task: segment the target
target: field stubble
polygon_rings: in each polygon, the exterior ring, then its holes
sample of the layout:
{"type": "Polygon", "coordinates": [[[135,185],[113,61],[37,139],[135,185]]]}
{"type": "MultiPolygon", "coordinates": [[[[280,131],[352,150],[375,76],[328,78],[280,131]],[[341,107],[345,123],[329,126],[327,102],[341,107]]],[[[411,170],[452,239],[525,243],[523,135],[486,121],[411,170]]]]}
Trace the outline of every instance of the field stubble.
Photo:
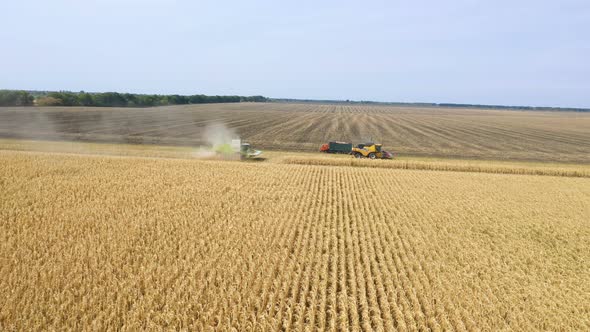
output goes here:
{"type": "Polygon", "coordinates": [[[331,105],[264,103],[240,103],[176,106],[141,109],[127,108],[0,108],[0,138],[73,140],[141,144],[180,145],[198,146],[204,143],[202,134],[210,124],[222,123],[258,148],[299,151],[317,151],[320,144],[333,140],[339,140],[360,143],[371,139],[383,143],[386,149],[406,155],[513,160],[525,160],[590,163],[590,114],[579,112],[502,111],[492,110],[353,105],[331,105]]]}
{"type": "Polygon", "coordinates": [[[360,167],[329,167],[282,164],[71,155],[0,150],[0,328],[21,330],[72,329],[199,329],[288,329],[433,330],[492,330],[505,329],[588,330],[590,326],[590,204],[590,180],[583,178],[403,170],[360,167]]]}

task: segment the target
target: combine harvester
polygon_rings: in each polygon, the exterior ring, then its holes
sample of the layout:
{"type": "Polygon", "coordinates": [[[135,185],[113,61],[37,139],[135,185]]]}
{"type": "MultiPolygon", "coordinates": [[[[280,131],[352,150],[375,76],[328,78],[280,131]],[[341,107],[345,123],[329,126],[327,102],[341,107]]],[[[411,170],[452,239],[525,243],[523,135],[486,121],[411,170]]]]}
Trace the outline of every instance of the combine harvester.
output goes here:
{"type": "Polygon", "coordinates": [[[262,151],[253,149],[249,143],[243,143],[239,137],[238,139],[232,139],[231,144],[227,143],[214,145],[211,149],[206,150],[221,159],[228,160],[232,160],[239,159],[241,160],[254,159],[258,157],[262,154],[262,151]]]}
{"type": "Polygon", "coordinates": [[[332,153],[343,153],[352,155],[356,158],[383,159],[393,159],[393,154],[389,152],[382,149],[382,144],[369,143],[359,144],[354,148],[352,143],[338,142],[331,142],[322,145],[319,152],[332,153]]]}
{"type": "Polygon", "coordinates": [[[231,145],[232,152],[235,153],[239,154],[241,160],[252,159],[259,157],[262,153],[262,151],[254,149],[253,149],[249,143],[242,143],[241,139],[239,138],[237,139],[233,139],[231,145]]]}

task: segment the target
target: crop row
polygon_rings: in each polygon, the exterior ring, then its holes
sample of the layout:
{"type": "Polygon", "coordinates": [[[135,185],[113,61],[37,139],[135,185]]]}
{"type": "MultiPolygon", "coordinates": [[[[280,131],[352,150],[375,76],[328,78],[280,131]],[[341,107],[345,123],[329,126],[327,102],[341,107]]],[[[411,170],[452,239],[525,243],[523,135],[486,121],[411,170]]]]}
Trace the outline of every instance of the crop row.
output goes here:
{"type": "Polygon", "coordinates": [[[0,151],[0,304],[0,329],[31,330],[95,330],[114,329],[129,330],[178,329],[195,330],[433,330],[589,330],[590,276],[588,272],[590,234],[588,226],[590,187],[586,178],[518,176],[495,174],[439,172],[351,167],[325,167],[296,165],[47,154],[0,151]]]}
{"type": "Polygon", "coordinates": [[[447,162],[442,161],[396,160],[367,160],[351,158],[302,157],[292,157],[288,156],[281,159],[284,164],[330,166],[365,167],[371,168],[394,169],[421,170],[467,172],[502,174],[525,175],[559,176],[566,177],[579,177],[590,178],[590,168],[581,165],[577,168],[571,167],[562,167],[555,165],[548,167],[544,166],[510,165],[504,165],[492,162],[487,165],[480,162],[476,163],[463,162],[459,161],[447,162]]]}

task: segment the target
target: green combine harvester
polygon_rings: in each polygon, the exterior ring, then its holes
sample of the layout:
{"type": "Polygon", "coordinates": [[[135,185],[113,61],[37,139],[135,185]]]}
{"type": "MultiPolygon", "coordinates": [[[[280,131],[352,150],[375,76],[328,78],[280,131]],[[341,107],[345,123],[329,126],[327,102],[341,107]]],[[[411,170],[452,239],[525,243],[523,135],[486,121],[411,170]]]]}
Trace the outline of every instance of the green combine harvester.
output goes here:
{"type": "Polygon", "coordinates": [[[253,159],[259,157],[262,153],[262,151],[254,149],[253,149],[249,143],[242,143],[241,139],[237,138],[239,139],[233,139],[230,147],[231,151],[231,153],[236,153],[240,155],[240,160],[253,159]]]}

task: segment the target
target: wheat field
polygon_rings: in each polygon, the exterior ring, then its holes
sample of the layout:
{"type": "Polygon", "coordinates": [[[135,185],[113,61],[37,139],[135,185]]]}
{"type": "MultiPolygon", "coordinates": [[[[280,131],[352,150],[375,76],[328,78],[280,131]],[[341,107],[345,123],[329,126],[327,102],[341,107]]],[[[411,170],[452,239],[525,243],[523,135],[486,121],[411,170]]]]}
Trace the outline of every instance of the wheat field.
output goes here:
{"type": "Polygon", "coordinates": [[[259,330],[345,330],[379,331],[456,330],[590,330],[590,179],[581,177],[497,174],[360,167],[301,165],[278,162],[253,163],[117,156],[101,156],[0,150],[0,330],[259,330]]]}
{"type": "Polygon", "coordinates": [[[322,143],[337,140],[359,143],[371,140],[383,143],[386,149],[405,155],[489,159],[590,163],[590,112],[550,112],[384,106],[366,105],[341,105],[262,103],[239,103],[235,104],[212,104],[141,108],[44,107],[0,108],[0,138],[38,139],[122,143],[196,146],[203,143],[202,130],[213,123],[222,123],[258,148],[297,151],[317,151],[322,143]]]}

